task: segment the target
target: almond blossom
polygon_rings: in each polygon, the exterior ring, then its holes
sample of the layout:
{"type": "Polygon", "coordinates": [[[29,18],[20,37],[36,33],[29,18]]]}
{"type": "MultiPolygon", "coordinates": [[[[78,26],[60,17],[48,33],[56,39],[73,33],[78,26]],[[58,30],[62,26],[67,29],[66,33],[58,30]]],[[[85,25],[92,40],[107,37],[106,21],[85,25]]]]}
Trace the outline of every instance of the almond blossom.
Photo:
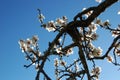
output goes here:
{"type": "Polygon", "coordinates": [[[111,63],[112,61],[113,63],[113,59],[112,56],[108,55],[107,57],[107,61],[111,63]]]}
{"type": "Polygon", "coordinates": [[[20,46],[20,49],[22,49],[22,52],[26,51],[26,45],[24,40],[19,40],[18,42],[20,46]]]}
{"type": "Polygon", "coordinates": [[[112,31],[112,37],[117,37],[120,33],[119,31],[112,31]]]}
{"type": "Polygon", "coordinates": [[[115,55],[116,53],[119,57],[120,55],[120,42],[119,42],[115,44],[115,55]]]}
{"type": "Polygon", "coordinates": [[[92,69],[91,74],[95,76],[95,77],[97,80],[101,72],[101,67],[96,67],[92,69]]]}
{"type": "Polygon", "coordinates": [[[119,56],[120,56],[120,50],[119,49],[115,49],[115,53],[119,56]]]}
{"type": "Polygon", "coordinates": [[[67,21],[68,20],[66,16],[63,16],[62,18],[66,23],[67,21]]]}
{"type": "Polygon", "coordinates": [[[97,25],[93,22],[88,26],[90,30],[90,31],[95,32],[96,32],[97,28],[97,25]]]}
{"type": "Polygon", "coordinates": [[[92,53],[94,57],[98,57],[101,56],[103,50],[99,47],[98,48],[94,48],[92,53]]]}
{"type": "Polygon", "coordinates": [[[91,36],[91,37],[93,41],[96,40],[97,40],[98,36],[96,33],[93,33],[91,36]]]}
{"type": "Polygon", "coordinates": [[[56,26],[53,20],[50,21],[46,24],[45,29],[49,31],[47,32],[55,31],[56,30],[56,26]]]}
{"type": "Polygon", "coordinates": [[[117,14],[120,15],[120,11],[119,10],[117,14]]]}
{"type": "Polygon", "coordinates": [[[88,46],[91,50],[93,50],[95,46],[91,43],[89,43],[88,46]]]}
{"type": "Polygon", "coordinates": [[[103,26],[110,26],[110,24],[109,20],[105,20],[107,21],[103,22],[103,26]]]}
{"type": "Polygon", "coordinates": [[[67,17],[63,16],[62,20],[61,18],[57,18],[55,24],[58,26],[62,26],[66,25],[67,21],[66,23],[67,19],[67,17]]]}
{"type": "Polygon", "coordinates": [[[58,47],[57,49],[56,47],[56,52],[60,55],[62,55],[63,51],[62,53],[62,47],[58,47]]]}
{"type": "Polygon", "coordinates": [[[95,22],[97,25],[102,25],[102,22],[98,17],[95,22]]]}
{"type": "Polygon", "coordinates": [[[69,48],[66,53],[66,55],[70,55],[73,54],[73,48],[69,48]]]}
{"type": "Polygon", "coordinates": [[[60,60],[60,65],[62,66],[66,66],[67,63],[63,60],[60,60]]]}
{"type": "Polygon", "coordinates": [[[57,57],[55,60],[54,58],[54,66],[57,67],[59,66],[59,61],[57,57]]]}
{"type": "Polygon", "coordinates": [[[101,3],[103,1],[101,0],[95,0],[96,2],[101,3]]]}
{"type": "MultiPolygon", "coordinates": [[[[87,18],[94,12],[92,10],[83,15],[83,18],[87,18]]],[[[83,8],[82,11],[86,10],[86,8],[83,8]]]]}
{"type": "Polygon", "coordinates": [[[21,40],[18,42],[20,46],[20,49],[22,49],[22,52],[29,52],[29,53],[33,51],[34,47],[38,46],[37,45],[37,42],[39,39],[37,35],[35,35],[30,39],[31,38],[27,38],[27,40],[21,40]]]}
{"type": "Polygon", "coordinates": [[[37,42],[39,39],[37,35],[34,35],[31,40],[31,44],[35,47],[37,43],[37,42]]]}

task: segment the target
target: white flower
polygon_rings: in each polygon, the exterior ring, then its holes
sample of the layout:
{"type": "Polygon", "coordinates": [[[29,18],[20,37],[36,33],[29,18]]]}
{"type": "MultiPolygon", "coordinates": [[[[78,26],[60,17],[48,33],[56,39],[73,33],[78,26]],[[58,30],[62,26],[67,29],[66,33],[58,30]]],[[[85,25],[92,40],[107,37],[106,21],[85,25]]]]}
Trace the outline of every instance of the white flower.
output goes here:
{"type": "Polygon", "coordinates": [[[96,32],[97,29],[97,25],[96,24],[92,22],[89,26],[90,31],[95,32],[96,32]]]}
{"type": "MultiPolygon", "coordinates": [[[[85,14],[83,16],[84,19],[88,18],[93,12],[94,11],[90,11],[85,14]]],[[[88,8],[83,8],[82,11],[86,10],[88,8]]]]}
{"type": "Polygon", "coordinates": [[[73,54],[73,48],[69,48],[67,51],[67,54],[65,55],[69,55],[73,54]]]}
{"type": "Polygon", "coordinates": [[[55,50],[57,47],[57,45],[55,43],[53,47],[55,50]]]}
{"type": "Polygon", "coordinates": [[[39,39],[37,35],[34,35],[32,38],[33,43],[34,42],[37,42],[39,39]]]}
{"type": "Polygon", "coordinates": [[[112,37],[117,37],[119,35],[119,31],[112,31],[112,37]]]}
{"type": "Polygon", "coordinates": [[[120,15],[120,11],[119,10],[117,14],[120,15]]]}
{"type": "Polygon", "coordinates": [[[96,2],[101,3],[103,1],[101,0],[95,0],[96,2]]]}
{"type": "Polygon", "coordinates": [[[21,40],[18,42],[20,46],[20,50],[21,48],[23,53],[24,52],[27,51],[27,46],[24,40],[21,40]]]}
{"type": "Polygon", "coordinates": [[[120,56],[120,50],[119,49],[115,49],[115,53],[119,56],[120,56]]]}
{"type": "Polygon", "coordinates": [[[91,51],[89,54],[89,58],[94,58],[93,54],[92,53],[91,51]]]}
{"type": "Polygon", "coordinates": [[[41,56],[41,52],[39,50],[38,54],[39,58],[41,56]]]}
{"type": "Polygon", "coordinates": [[[103,26],[110,26],[110,24],[109,20],[106,20],[103,24],[103,26]]]}
{"type": "Polygon", "coordinates": [[[95,75],[100,73],[101,71],[101,67],[97,67],[93,68],[94,69],[90,72],[95,75]]]}
{"type": "Polygon", "coordinates": [[[100,72],[101,72],[101,68],[100,67],[97,67],[93,68],[93,70],[91,72],[92,75],[94,75],[94,79],[97,80],[98,80],[100,72]]]}
{"type": "Polygon", "coordinates": [[[61,50],[63,49],[60,47],[58,48],[56,48],[56,51],[58,54],[63,52],[61,50]]]}
{"type": "Polygon", "coordinates": [[[63,16],[62,18],[65,23],[67,23],[67,19],[68,20],[66,16],[63,16]]]}
{"type": "Polygon", "coordinates": [[[66,66],[67,63],[65,61],[61,60],[60,63],[61,66],[66,66]]]}
{"type": "Polygon", "coordinates": [[[26,45],[30,47],[30,46],[32,42],[29,38],[27,38],[26,43],[26,45]]]}
{"type": "Polygon", "coordinates": [[[98,36],[96,33],[93,33],[91,36],[92,40],[97,40],[98,36]]]}
{"type": "Polygon", "coordinates": [[[34,50],[34,54],[35,52],[34,56],[37,58],[41,56],[43,54],[38,50],[34,50]]]}
{"type": "Polygon", "coordinates": [[[86,10],[86,8],[83,8],[82,11],[86,10]]]}
{"type": "Polygon", "coordinates": [[[27,40],[23,41],[25,40],[21,40],[17,43],[19,43],[20,47],[22,50],[22,52],[30,52],[28,53],[33,52],[34,48],[35,47],[36,47],[38,39],[39,40],[38,36],[35,35],[31,38],[33,39],[27,38],[27,40]]]}
{"type": "Polygon", "coordinates": [[[23,48],[25,43],[24,40],[19,40],[18,43],[19,44],[21,49],[23,48]]]}
{"type": "Polygon", "coordinates": [[[45,17],[42,13],[38,15],[38,16],[40,23],[43,23],[43,21],[45,18],[45,17]]]}
{"type": "Polygon", "coordinates": [[[52,21],[49,21],[46,25],[45,29],[49,31],[47,32],[55,31],[56,30],[56,26],[54,22],[55,21],[50,20],[52,21]]]}
{"type": "Polygon", "coordinates": [[[103,50],[99,47],[98,48],[94,48],[93,51],[93,53],[92,53],[94,57],[98,57],[101,56],[103,50]]]}
{"type": "Polygon", "coordinates": [[[93,50],[95,46],[91,43],[90,44],[89,42],[88,47],[93,50]]]}
{"type": "Polygon", "coordinates": [[[120,43],[117,43],[116,46],[117,49],[120,49],[120,43]]]}
{"type": "Polygon", "coordinates": [[[66,22],[62,19],[58,18],[56,21],[56,25],[61,26],[63,26],[66,22]]]}
{"type": "Polygon", "coordinates": [[[58,39],[59,43],[63,40],[61,38],[58,39]]]}
{"type": "Polygon", "coordinates": [[[112,56],[108,55],[107,57],[107,61],[111,63],[112,61],[113,63],[113,59],[112,56]]]}
{"type": "Polygon", "coordinates": [[[102,21],[101,20],[97,18],[95,23],[99,25],[103,24],[102,23],[102,21]]]}
{"type": "Polygon", "coordinates": [[[54,21],[52,20],[48,22],[48,27],[52,27],[55,28],[56,27],[54,21]]]}
{"type": "Polygon", "coordinates": [[[57,57],[55,60],[54,58],[54,66],[57,67],[59,66],[59,61],[57,57]]]}
{"type": "Polygon", "coordinates": [[[46,30],[48,30],[48,32],[55,31],[55,28],[51,27],[46,27],[46,30]]]}
{"type": "Polygon", "coordinates": [[[96,76],[96,79],[98,79],[98,77],[101,71],[101,67],[96,67],[92,69],[91,74],[96,76]]]}
{"type": "Polygon", "coordinates": [[[32,41],[32,45],[35,47],[37,44],[36,44],[39,39],[37,35],[34,35],[31,40],[32,41]]]}
{"type": "Polygon", "coordinates": [[[85,14],[89,17],[93,12],[94,11],[89,11],[89,12],[85,14]]]}
{"type": "MultiPolygon", "coordinates": [[[[94,11],[90,11],[85,14],[83,16],[84,19],[88,18],[93,12],[94,11]]],[[[88,8],[83,8],[82,11],[86,10],[88,8]]]]}
{"type": "Polygon", "coordinates": [[[34,51],[33,50],[33,49],[34,48],[27,46],[25,51],[30,52],[34,51]]]}

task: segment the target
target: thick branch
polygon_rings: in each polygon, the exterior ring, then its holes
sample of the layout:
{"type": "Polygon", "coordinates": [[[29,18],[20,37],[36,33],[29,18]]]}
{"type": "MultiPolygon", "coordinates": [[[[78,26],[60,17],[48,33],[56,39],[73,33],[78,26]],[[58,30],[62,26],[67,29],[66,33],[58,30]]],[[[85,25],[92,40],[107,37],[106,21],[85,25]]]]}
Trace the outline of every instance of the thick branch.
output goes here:
{"type": "Polygon", "coordinates": [[[80,26],[85,27],[86,27],[97,17],[103,12],[110,6],[119,0],[106,0],[104,1],[99,5],[95,7],[91,7],[85,10],[80,13],[77,14],[74,18],[74,22],[71,22],[71,26],[78,27],[82,27],[80,26]],[[76,19],[79,18],[81,19],[82,15],[87,13],[88,12],[90,11],[94,11],[93,12],[86,20],[82,20],[80,21],[76,19]]]}
{"type": "Polygon", "coordinates": [[[110,6],[119,0],[106,0],[103,2],[99,5],[98,5],[91,15],[89,16],[85,22],[87,22],[87,25],[85,26],[87,26],[97,17],[103,12],[110,6]]]}
{"type": "Polygon", "coordinates": [[[82,45],[79,45],[79,53],[78,53],[81,60],[81,62],[87,75],[88,80],[92,80],[91,79],[88,66],[87,63],[85,55],[82,49],[82,45]]]}

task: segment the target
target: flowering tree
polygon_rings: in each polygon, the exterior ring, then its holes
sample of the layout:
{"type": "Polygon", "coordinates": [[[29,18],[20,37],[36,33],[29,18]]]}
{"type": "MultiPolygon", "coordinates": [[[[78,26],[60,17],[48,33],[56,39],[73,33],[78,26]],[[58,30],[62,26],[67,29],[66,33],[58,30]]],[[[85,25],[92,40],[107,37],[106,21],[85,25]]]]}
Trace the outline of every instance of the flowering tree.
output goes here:
{"type": "MultiPolygon", "coordinates": [[[[23,53],[25,53],[25,58],[31,62],[29,65],[24,65],[24,67],[28,68],[34,64],[36,69],[37,73],[35,80],[39,80],[40,78],[41,72],[43,76],[44,74],[44,79],[51,80],[52,80],[51,76],[44,70],[45,64],[47,60],[51,60],[48,58],[53,55],[56,56],[56,57],[54,61],[55,70],[54,68],[56,80],[64,80],[62,79],[71,80],[82,80],[86,79],[91,80],[98,80],[101,70],[101,68],[96,65],[95,61],[98,60],[102,60],[107,59],[108,61],[116,66],[120,66],[117,56],[118,58],[120,55],[120,25],[114,29],[110,28],[110,24],[109,20],[103,21],[102,20],[98,18],[98,16],[114,3],[118,2],[118,0],[103,0],[105,1],[99,0],[95,0],[100,3],[98,6],[94,6],[83,10],[75,16],[73,21],[69,22],[66,16],[64,16],[61,18],[59,18],[55,21],[49,21],[48,23],[44,23],[44,19],[45,19],[44,15],[42,14],[40,9],[38,9],[39,15],[39,20],[41,24],[41,27],[49,31],[50,32],[58,32],[58,33],[51,43],[50,41],[49,44],[48,49],[41,53],[39,50],[38,41],[39,39],[37,35],[36,35],[31,38],[26,39],[28,40],[19,40],[20,48],[21,48],[23,53]],[[97,27],[101,27],[103,29],[110,31],[114,37],[113,41],[111,43],[106,52],[102,54],[102,51],[101,47],[98,47],[94,46],[93,41],[97,40],[98,38],[98,34],[96,33],[97,27]],[[68,62],[63,59],[66,58],[70,59],[69,56],[72,56],[70,55],[74,53],[74,55],[78,55],[75,60],[69,64],[66,63],[68,62]],[[65,43],[67,36],[65,35],[69,35],[72,39],[72,40],[69,44],[65,44],[65,43]],[[77,48],[77,50],[73,52],[74,47],[75,48],[77,48]],[[92,65],[90,65],[89,66],[88,61],[91,62],[92,65]]],[[[120,11],[118,11],[118,14],[120,14],[120,11]]]]}

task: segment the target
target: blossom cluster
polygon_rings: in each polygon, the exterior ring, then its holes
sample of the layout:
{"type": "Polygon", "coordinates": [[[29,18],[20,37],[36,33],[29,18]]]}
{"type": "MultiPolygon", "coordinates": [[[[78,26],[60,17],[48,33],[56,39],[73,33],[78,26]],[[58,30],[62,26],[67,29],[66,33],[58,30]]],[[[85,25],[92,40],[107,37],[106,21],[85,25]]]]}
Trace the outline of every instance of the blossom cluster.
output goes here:
{"type": "MultiPolygon", "coordinates": [[[[41,52],[39,50],[38,45],[38,41],[39,39],[37,35],[35,35],[31,38],[29,38],[25,40],[19,40],[19,42],[18,42],[20,46],[20,48],[22,51],[22,52],[26,54],[25,58],[27,59],[25,60],[30,60],[31,62],[31,64],[35,65],[35,69],[38,71],[40,65],[38,64],[40,63],[36,63],[37,59],[39,59],[40,55],[41,57],[41,52]]],[[[27,66],[25,64],[25,67],[29,67],[31,65],[27,66]]]]}
{"type": "Polygon", "coordinates": [[[86,34],[84,35],[86,35],[86,39],[89,40],[94,40],[92,41],[97,40],[98,36],[97,32],[96,34],[97,26],[93,21],[88,27],[88,30],[86,34]]]}
{"type": "Polygon", "coordinates": [[[92,43],[89,43],[88,48],[89,46],[90,51],[89,52],[89,56],[90,58],[99,57],[102,55],[102,51],[103,51],[101,48],[101,47],[96,48],[92,43]]]}
{"type": "Polygon", "coordinates": [[[62,55],[60,56],[64,55],[68,56],[72,54],[73,54],[73,48],[70,48],[63,52],[62,49],[62,47],[60,47],[56,48],[56,50],[57,54],[62,55]]]}
{"type": "Polygon", "coordinates": [[[48,29],[48,33],[49,32],[57,30],[61,30],[67,23],[67,19],[68,20],[66,16],[61,17],[63,18],[58,18],[54,21],[52,20],[47,23],[45,23],[42,25],[47,31],[48,29]]]}
{"type": "Polygon", "coordinates": [[[54,66],[57,67],[60,65],[62,66],[66,66],[67,62],[63,60],[59,60],[57,57],[55,60],[54,58],[54,66]]]}
{"type": "MultiPolygon", "coordinates": [[[[114,57],[114,59],[113,58],[112,56],[108,55],[107,54],[107,58],[108,62],[112,63],[111,62],[113,63],[113,60],[115,59],[116,60],[116,57],[120,57],[120,41],[118,40],[113,46],[114,51],[113,49],[114,57]]],[[[119,37],[120,33],[120,31],[116,31],[119,30],[120,30],[120,28],[117,29],[113,31],[112,32],[112,33],[115,38],[118,37],[119,37]],[[114,31],[115,33],[116,34],[113,33],[114,31]]],[[[118,64],[116,62],[114,63],[116,64],[118,64]]]]}
{"type": "Polygon", "coordinates": [[[117,25],[119,26],[115,29],[112,29],[108,26],[112,26],[111,25],[109,20],[107,20],[103,22],[99,19],[96,19],[96,23],[95,21],[96,25],[103,27],[101,28],[109,29],[112,33],[113,38],[114,37],[118,37],[116,36],[120,35],[120,25],[117,25]]]}
{"type": "MultiPolygon", "coordinates": [[[[90,11],[88,12],[82,16],[84,20],[85,19],[88,18],[93,12],[94,11],[90,11]]],[[[83,8],[82,11],[86,10],[88,8],[83,8]]]]}
{"type": "Polygon", "coordinates": [[[108,28],[106,27],[110,26],[110,21],[107,19],[106,21],[102,22],[102,19],[101,21],[98,17],[95,21],[96,24],[104,28],[108,28]]]}
{"type": "MultiPolygon", "coordinates": [[[[54,66],[57,67],[61,66],[66,67],[67,66],[67,62],[64,60],[60,60],[62,59],[55,58],[54,61],[54,66]]],[[[76,73],[78,70],[79,72],[79,66],[76,59],[75,61],[74,59],[74,65],[76,73]]]]}
{"type": "Polygon", "coordinates": [[[93,68],[91,72],[92,76],[94,76],[95,79],[98,80],[101,70],[101,67],[96,67],[94,68],[93,68]]]}
{"type": "Polygon", "coordinates": [[[36,36],[34,36],[30,39],[29,37],[27,40],[19,40],[19,42],[18,42],[20,46],[20,48],[22,51],[23,52],[32,52],[35,46],[36,48],[37,44],[38,39],[39,40],[38,36],[34,35],[36,36]]]}
{"type": "MultiPolygon", "coordinates": [[[[79,27],[79,31],[81,36],[81,40],[86,41],[91,41],[89,42],[94,41],[98,39],[98,34],[96,33],[98,25],[98,23],[101,23],[97,21],[98,22],[93,22],[85,29],[84,30],[85,30],[84,32],[82,26],[80,29],[79,27]]],[[[86,13],[86,15],[87,15],[87,14],[86,13]]]]}
{"type": "Polygon", "coordinates": [[[59,73],[60,75],[60,70],[57,68],[60,66],[65,68],[67,66],[67,62],[61,59],[55,58],[54,61],[54,65],[56,69],[55,68],[55,72],[56,80],[61,80],[59,79],[58,79],[59,73]]]}
{"type": "MultiPolygon", "coordinates": [[[[98,26],[102,26],[100,27],[111,30],[112,34],[114,35],[111,35],[117,37],[120,33],[120,26],[118,26],[118,28],[114,30],[112,30],[109,28],[110,24],[110,22],[111,21],[107,20],[103,22],[100,19],[96,18],[94,22],[91,22],[91,24],[83,29],[82,27],[79,28],[79,32],[81,36],[81,44],[84,46],[82,47],[84,51],[86,47],[86,49],[85,53],[89,54],[86,56],[90,58],[92,58],[91,59],[95,57],[101,57],[103,49],[102,51],[101,47],[95,47],[92,43],[92,41],[94,41],[98,39],[98,34],[96,33],[97,29],[98,26]],[[83,41],[83,45],[82,43],[83,41]]],[[[67,63],[62,57],[63,55],[68,56],[72,54],[73,54],[73,48],[71,47],[67,48],[69,49],[64,49],[63,47],[64,43],[64,39],[61,46],[61,39],[57,39],[59,40],[54,43],[54,47],[50,52],[54,51],[53,52],[58,55],[59,55],[60,59],[56,58],[54,60],[54,65],[56,69],[55,74],[57,75],[61,72],[58,69],[59,66],[62,66],[62,68],[60,68],[60,70],[64,72],[64,69],[61,69],[64,68],[65,68],[66,72],[71,72],[72,74],[72,70],[75,74],[76,73],[79,71],[81,63],[80,62],[79,66],[76,59],[71,65],[67,65],[67,63]],[[73,68],[74,65],[74,70],[73,68]]],[[[35,64],[35,67],[37,71],[39,70],[40,66],[39,62],[36,63],[36,62],[39,58],[40,60],[41,54],[38,49],[38,40],[40,39],[36,35],[31,38],[29,38],[25,40],[19,40],[20,50],[21,48],[22,52],[26,53],[26,58],[27,60],[31,60],[32,64],[35,64]]],[[[41,12],[38,16],[40,22],[43,28],[44,27],[48,32],[55,31],[61,31],[67,24],[68,20],[66,16],[61,17],[63,18],[58,18],[54,21],[52,20],[45,23],[42,21],[46,18],[45,17],[41,12]]],[[[100,74],[101,70],[101,68],[99,67],[94,67],[91,71],[91,75],[97,80],[100,74]]],[[[114,45],[114,51],[116,55],[120,56],[120,42],[119,42],[114,45]]],[[[91,10],[82,16],[82,19],[86,19],[87,18],[94,12],[91,10]]],[[[113,60],[112,56],[108,55],[106,57],[108,61],[109,62],[113,62],[113,60]]],[[[100,3],[103,1],[101,0],[95,0],[96,2],[100,3]]],[[[85,8],[83,8],[83,11],[87,9],[85,8]]],[[[120,11],[117,13],[120,14],[120,11]]]]}

